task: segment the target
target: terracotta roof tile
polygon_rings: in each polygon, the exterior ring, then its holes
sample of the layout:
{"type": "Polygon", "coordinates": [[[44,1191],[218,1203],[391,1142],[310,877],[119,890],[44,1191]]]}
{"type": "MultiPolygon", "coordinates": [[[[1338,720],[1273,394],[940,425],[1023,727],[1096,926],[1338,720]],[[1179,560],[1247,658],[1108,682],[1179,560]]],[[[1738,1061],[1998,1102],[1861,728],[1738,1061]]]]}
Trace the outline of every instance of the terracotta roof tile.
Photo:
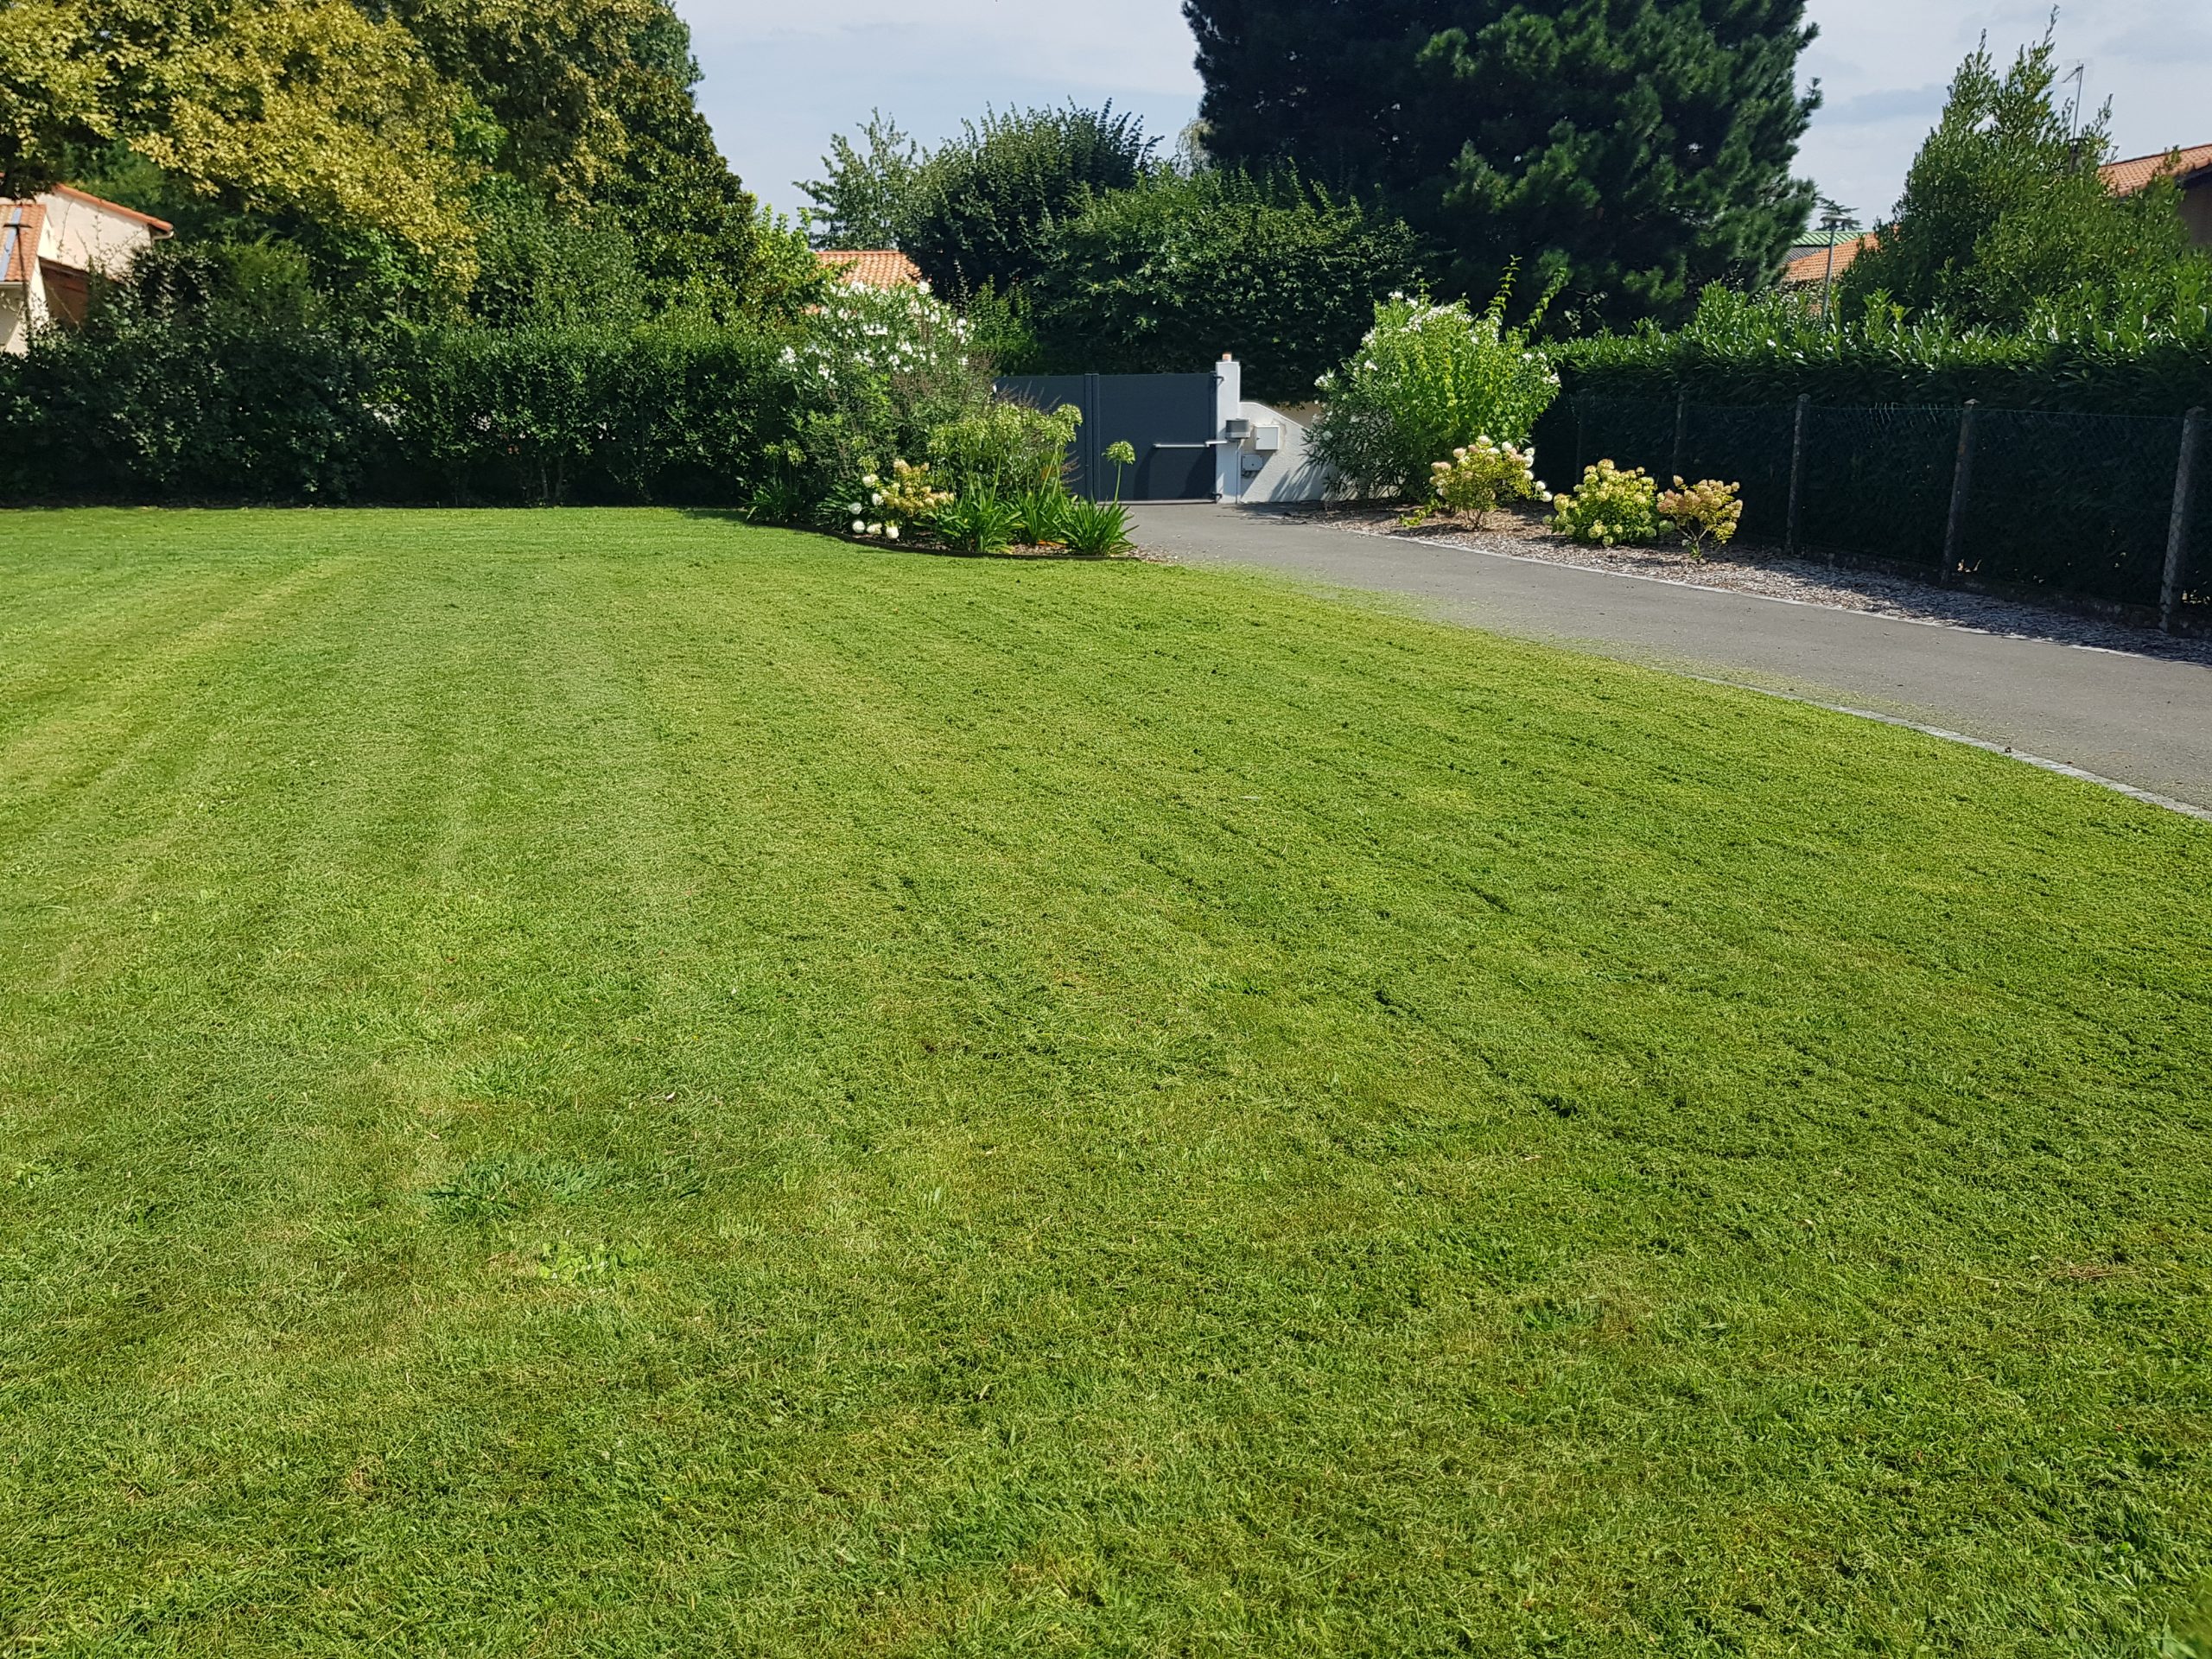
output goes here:
{"type": "MultiPolygon", "coordinates": [[[[2176,152],[2162,152],[2113,162],[2099,169],[2107,187],[2117,194],[2128,195],[2141,190],[2167,169],[2168,156],[2176,152]]],[[[2212,166],[2212,143],[2178,150],[2176,175],[2184,176],[2212,166]]]]}
{"type": "Polygon", "coordinates": [[[815,256],[821,264],[837,270],[845,283],[884,289],[919,286],[923,280],[920,270],[905,253],[895,250],[817,250],[815,256]]]}
{"type": "Polygon", "coordinates": [[[46,210],[35,202],[14,201],[0,203],[0,284],[24,284],[35,266],[46,210]]]}
{"type": "MultiPolygon", "coordinates": [[[[1823,283],[1830,271],[1829,250],[1823,248],[1792,259],[1785,266],[1782,280],[1786,287],[1816,286],[1823,283]]],[[[1840,240],[1834,245],[1833,270],[1839,276],[1872,241],[1872,233],[1863,233],[1846,240],[1840,240]]]]}

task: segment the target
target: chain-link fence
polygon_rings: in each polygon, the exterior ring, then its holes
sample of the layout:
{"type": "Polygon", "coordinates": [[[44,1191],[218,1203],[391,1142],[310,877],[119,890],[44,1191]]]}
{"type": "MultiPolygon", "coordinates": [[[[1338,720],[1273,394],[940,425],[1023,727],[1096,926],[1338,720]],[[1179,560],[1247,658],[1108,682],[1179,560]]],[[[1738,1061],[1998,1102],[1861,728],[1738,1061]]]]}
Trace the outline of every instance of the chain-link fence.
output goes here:
{"type": "Polygon", "coordinates": [[[1660,478],[1719,478],[1742,485],[1742,537],[1808,554],[1861,556],[1925,569],[1938,581],[1962,575],[2158,610],[2171,626],[2212,626],[2212,449],[2202,418],[2129,416],[1951,406],[1834,407],[1809,404],[1730,407],[1582,396],[1564,401],[1538,429],[1539,464],[1557,487],[1571,487],[1584,467],[1605,457],[1660,478]]]}

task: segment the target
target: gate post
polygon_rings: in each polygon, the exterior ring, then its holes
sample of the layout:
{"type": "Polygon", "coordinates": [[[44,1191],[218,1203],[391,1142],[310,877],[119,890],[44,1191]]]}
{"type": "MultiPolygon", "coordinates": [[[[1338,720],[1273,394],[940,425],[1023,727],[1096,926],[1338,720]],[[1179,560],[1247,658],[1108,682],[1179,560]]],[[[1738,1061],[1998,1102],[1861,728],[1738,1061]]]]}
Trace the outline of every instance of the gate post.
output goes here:
{"type": "Polygon", "coordinates": [[[1229,442],[1230,423],[1243,418],[1242,365],[1232,353],[1224,352],[1214,370],[1216,404],[1210,455],[1214,463],[1216,501],[1242,503],[1242,445],[1229,442]]]}
{"type": "Polygon", "coordinates": [[[1939,585],[1947,585],[1959,567],[1965,519],[1968,504],[1980,404],[1977,399],[1968,399],[1962,407],[1953,485],[1941,563],[1937,575],[1939,585]]]}
{"type": "Polygon", "coordinates": [[[1810,402],[1809,394],[1800,394],[1796,405],[1791,467],[1788,501],[1788,517],[1785,540],[1785,556],[1795,556],[1799,550],[1806,431],[1810,402]]]}
{"type": "Polygon", "coordinates": [[[2187,569],[2196,456],[2199,448],[2205,410],[2199,407],[2190,410],[2184,417],[2176,478],[2160,601],[2161,627],[2167,632],[2175,632],[2187,569]]]}
{"type": "Polygon", "coordinates": [[[1083,423],[1081,428],[1082,495],[1093,502],[1100,499],[1101,474],[1103,470],[1103,436],[1100,428],[1102,402],[1099,374],[1085,373],[1083,383],[1083,423]]]}

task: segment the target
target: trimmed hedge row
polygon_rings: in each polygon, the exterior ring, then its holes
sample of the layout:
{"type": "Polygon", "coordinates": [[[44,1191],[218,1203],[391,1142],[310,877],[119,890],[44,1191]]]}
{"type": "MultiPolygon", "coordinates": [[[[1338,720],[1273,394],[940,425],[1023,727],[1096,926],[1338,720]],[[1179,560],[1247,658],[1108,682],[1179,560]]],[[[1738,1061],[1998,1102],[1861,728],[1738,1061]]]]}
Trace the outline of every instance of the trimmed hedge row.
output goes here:
{"type": "Polygon", "coordinates": [[[1956,331],[1937,322],[1906,326],[1879,312],[1838,328],[1791,301],[1736,296],[1710,289],[1694,323],[1674,334],[1650,330],[1564,342],[1549,347],[1567,391],[1625,400],[1670,402],[1684,393],[1694,404],[1762,405],[1793,403],[1801,393],[1826,406],[1960,404],[1971,398],[1993,407],[2164,416],[2212,403],[2212,308],[2199,308],[2171,320],[2144,320],[2057,334],[1999,336],[1956,331]]]}
{"type": "Polygon", "coordinates": [[[136,319],[80,334],[43,336],[26,357],[0,357],[0,488],[10,500],[352,502],[537,505],[568,502],[737,505],[793,461],[801,396],[778,342],[757,334],[701,327],[608,334],[589,330],[507,334],[469,331],[394,337],[280,331],[136,319]]]}

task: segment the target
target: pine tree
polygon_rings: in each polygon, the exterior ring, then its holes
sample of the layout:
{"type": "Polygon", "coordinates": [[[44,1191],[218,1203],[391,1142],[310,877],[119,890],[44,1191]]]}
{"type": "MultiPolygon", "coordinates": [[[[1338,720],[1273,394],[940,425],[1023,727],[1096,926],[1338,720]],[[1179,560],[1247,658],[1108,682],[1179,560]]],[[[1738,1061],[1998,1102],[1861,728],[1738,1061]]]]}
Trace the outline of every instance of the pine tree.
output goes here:
{"type": "Polygon", "coordinates": [[[1799,0],[1185,0],[1198,40],[1207,149],[1222,161],[1258,168],[1285,160],[1331,185],[1360,190],[1401,213],[1445,250],[1445,283],[1454,291],[1484,291],[1516,254],[1538,276],[1529,293],[1567,281],[1554,316],[1585,326],[1686,315],[1701,286],[1714,280],[1760,281],[1774,273],[1806,222],[1814,193],[1788,170],[1819,95],[1797,91],[1796,60],[1813,35],[1799,0]]]}

